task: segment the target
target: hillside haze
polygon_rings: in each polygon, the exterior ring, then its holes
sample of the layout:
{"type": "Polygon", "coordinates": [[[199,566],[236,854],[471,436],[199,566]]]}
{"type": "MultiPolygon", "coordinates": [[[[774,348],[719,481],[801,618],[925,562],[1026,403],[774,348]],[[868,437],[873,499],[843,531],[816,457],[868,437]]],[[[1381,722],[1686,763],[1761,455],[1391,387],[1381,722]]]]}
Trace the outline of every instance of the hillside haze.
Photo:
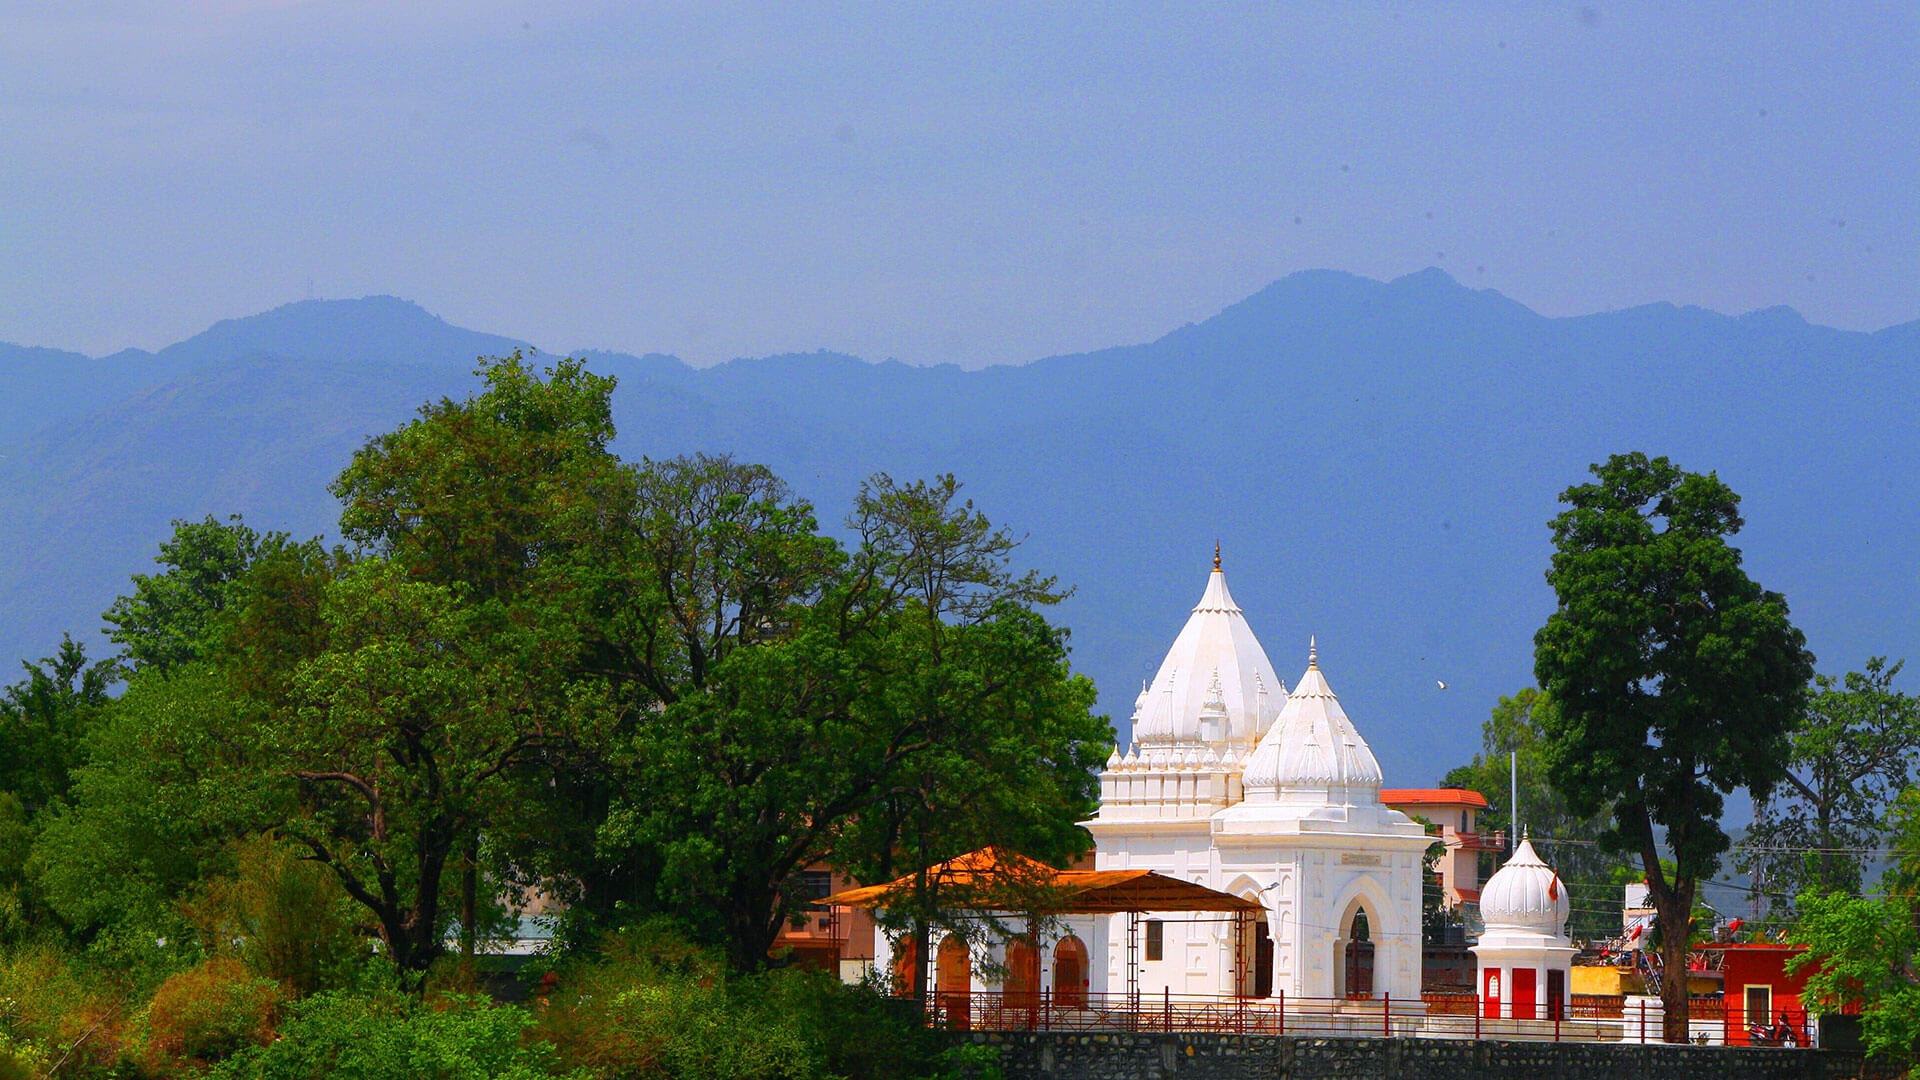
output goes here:
{"type": "MultiPolygon", "coordinates": [[[[1639,449],[1720,474],[1743,498],[1748,571],[1787,597],[1825,672],[1857,668],[1868,655],[1914,656],[1920,563],[1913,550],[1920,457],[1910,431],[1920,360],[1920,322],[1867,335],[1811,325],[1786,308],[1735,316],[1667,305],[1556,319],[1430,270],[1386,283],[1330,272],[1296,273],[1218,314],[1148,343],[977,371],[878,364],[822,352],[744,360],[696,370],[669,357],[586,353],[593,368],[617,376],[618,451],[630,459],[721,451],[770,465],[836,525],[863,476],[882,470],[907,478],[952,471],[991,518],[1027,536],[1020,558],[1077,588],[1058,616],[1074,629],[1075,664],[1094,678],[1124,737],[1133,700],[1199,595],[1218,539],[1234,594],[1290,686],[1317,634],[1322,667],[1396,786],[1426,785],[1479,749],[1479,725],[1496,697],[1531,683],[1531,637],[1553,605],[1544,581],[1556,495],[1609,453],[1639,449]]],[[[170,519],[242,512],[255,527],[328,533],[338,513],[324,486],[367,437],[400,424],[426,399],[472,391],[474,360],[524,343],[451,326],[404,300],[308,301],[219,325],[166,350],[101,358],[0,344],[0,655],[45,656],[65,630],[89,636],[130,573],[145,572],[170,519]]]]}

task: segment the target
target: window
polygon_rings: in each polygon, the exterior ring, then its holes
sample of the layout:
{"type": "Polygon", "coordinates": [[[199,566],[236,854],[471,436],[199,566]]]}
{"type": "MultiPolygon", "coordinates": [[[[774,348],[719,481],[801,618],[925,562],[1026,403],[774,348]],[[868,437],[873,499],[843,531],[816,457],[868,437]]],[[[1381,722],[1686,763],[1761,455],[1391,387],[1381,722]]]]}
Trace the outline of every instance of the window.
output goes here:
{"type": "Polygon", "coordinates": [[[802,872],[801,877],[803,897],[808,900],[819,900],[833,893],[831,871],[810,870],[802,872]]]}
{"type": "Polygon", "coordinates": [[[1745,1008],[1745,1022],[1750,1025],[1756,1024],[1765,1025],[1771,1021],[1771,989],[1770,985],[1749,985],[1744,988],[1745,1008]]]}
{"type": "Polygon", "coordinates": [[[1145,960],[1150,961],[1159,961],[1163,959],[1164,947],[1164,922],[1160,920],[1147,920],[1145,924],[1146,932],[1146,951],[1145,960]]]}

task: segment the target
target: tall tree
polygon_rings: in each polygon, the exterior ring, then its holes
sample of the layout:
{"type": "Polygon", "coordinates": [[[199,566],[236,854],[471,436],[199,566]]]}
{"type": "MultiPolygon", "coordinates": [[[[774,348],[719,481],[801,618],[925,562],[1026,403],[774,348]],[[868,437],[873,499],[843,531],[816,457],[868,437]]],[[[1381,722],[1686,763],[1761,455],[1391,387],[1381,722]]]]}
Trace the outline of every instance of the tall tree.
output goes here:
{"type": "Polygon", "coordinates": [[[482,621],[454,588],[407,580],[390,564],[373,561],[332,581],[322,610],[326,648],[294,666],[280,694],[266,700],[258,733],[263,760],[294,785],[299,810],[278,823],[280,831],[333,873],[347,894],[373,914],[386,950],[403,972],[423,972],[440,953],[447,922],[441,906],[464,852],[470,851],[514,788],[512,773],[569,730],[566,694],[555,692],[540,642],[533,635],[512,635],[482,621]]]}
{"type": "MultiPolygon", "coordinates": [[[[998,840],[1067,855],[1085,843],[1071,822],[1091,809],[1091,770],[1110,744],[1110,727],[1091,713],[1092,688],[1068,670],[1064,636],[1032,609],[1052,598],[1051,583],[1006,569],[1013,541],[958,495],[955,480],[902,485],[878,476],[863,489],[850,524],[861,543],[849,554],[813,532],[811,511],[756,469],[714,459],[652,464],[641,491],[679,503],[636,536],[635,594],[658,608],[631,624],[633,636],[613,650],[661,704],[633,724],[626,795],[613,807],[601,837],[603,852],[657,851],[663,870],[662,898],[723,942],[737,967],[760,967],[780,927],[803,903],[798,874],[819,863],[881,877],[904,843],[903,823],[936,815],[948,844],[998,840]],[[734,553],[715,562],[699,551],[718,547],[734,553]]],[[[910,858],[945,857],[912,848],[910,858]]]]}
{"type": "Polygon", "coordinates": [[[1903,663],[1872,657],[1861,670],[1839,679],[1819,675],[1802,724],[1794,735],[1792,764],[1775,796],[1756,804],[1756,818],[1740,845],[1743,864],[1767,892],[1798,896],[1802,891],[1860,893],[1867,850],[1877,846],[1886,834],[1886,814],[1894,799],[1911,785],[1916,753],[1920,751],[1920,700],[1892,688],[1903,663]]]}
{"type": "Polygon", "coordinates": [[[1549,775],[1577,814],[1592,814],[1612,805],[1612,824],[1600,837],[1605,847],[1635,854],[1642,864],[1661,929],[1666,1039],[1683,1042],[1687,1032],[1686,956],[1689,920],[1699,880],[1714,872],[1730,841],[1719,825],[1725,795],[1742,786],[1764,799],[1786,774],[1791,734],[1804,706],[1813,661],[1782,597],[1749,579],[1729,538],[1742,527],[1738,498],[1715,474],[1685,473],[1667,460],[1632,452],[1593,467],[1595,482],[1574,486],[1560,496],[1569,507],[1551,522],[1556,549],[1548,576],[1559,606],[1536,636],[1536,677],[1560,707],[1548,728],[1549,775]],[[1674,863],[1671,874],[1661,863],[1661,831],[1674,863]]]}

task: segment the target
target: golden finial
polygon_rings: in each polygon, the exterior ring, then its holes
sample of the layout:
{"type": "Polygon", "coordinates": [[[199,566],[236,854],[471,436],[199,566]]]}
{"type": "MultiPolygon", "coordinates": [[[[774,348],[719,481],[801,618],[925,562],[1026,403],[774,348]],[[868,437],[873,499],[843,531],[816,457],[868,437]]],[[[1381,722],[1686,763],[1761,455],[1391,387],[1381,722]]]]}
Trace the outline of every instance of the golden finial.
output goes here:
{"type": "Polygon", "coordinates": [[[1221,550],[1219,541],[1216,539],[1213,563],[1213,568],[1216,572],[1221,570],[1221,550]]]}

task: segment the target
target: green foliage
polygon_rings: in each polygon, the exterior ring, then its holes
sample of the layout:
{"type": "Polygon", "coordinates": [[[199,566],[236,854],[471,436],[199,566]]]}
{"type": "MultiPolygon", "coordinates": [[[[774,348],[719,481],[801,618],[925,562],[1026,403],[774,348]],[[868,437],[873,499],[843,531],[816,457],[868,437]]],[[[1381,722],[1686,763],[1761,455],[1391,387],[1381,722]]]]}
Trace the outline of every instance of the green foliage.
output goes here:
{"type": "Polygon", "coordinates": [[[1743,840],[1740,863],[1770,892],[1861,892],[1864,850],[1879,846],[1887,831],[1886,815],[1895,798],[1911,784],[1916,753],[1920,751],[1920,700],[1891,688],[1903,664],[1873,656],[1862,671],[1848,673],[1842,680],[1818,676],[1800,728],[1793,735],[1792,764],[1776,797],[1758,804],[1756,819],[1743,840]]]}
{"type": "Polygon", "coordinates": [[[1791,734],[1804,705],[1813,662],[1780,594],[1765,591],[1742,571],[1740,552],[1727,541],[1741,526],[1738,497],[1714,475],[1685,473],[1667,460],[1634,452],[1592,467],[1596,482],[1570,488],[1560,497],[1569,507],[1552,521],[1556,550],[1548,576],[1559,605],[1536,636],[1536,677],[1559,707],[1546,726],[1548,774],[1575,814],[1590,815],[1612,807],[1612,824],[1599,837],[1606,848],[1639,856],[1667,941],[1664,993],[1669,1039],[1685,1038],[1684,938],[1697,882],[1714,871],[1730,842],[1718,823],[1727,793],[1744,786],[1763,799],[1786,774],[1791,734]],[[1671,877],[1661,869],[1656,830],[1661,830],[1677,870],[1671,877]]]}
{"type": "Polygon", "coordinates": [[[359,1080],[541,1080],[561,1074],[552,1069],[550,1048],[522,1037],[533,1021],[524,1009],[493,1006],[477,998],[447,997],[430,1004],[395,992],[358,993],[330,990],[292,1005],[276,1042],[248,1049],[222,1062],[207,1075],[218,1080],[329,1080],[338,1076],[359,1080]]]}
{"type": "Polygon", "coordinates": [[[789,969],[742,976],[729,972],[723,953],[690,947],[676,935],[651,924],[625,932],[608,941],[599,961],[563,966],[556,989],[539,1015],[538,1034],[556,1045],[561,1060],[605,1080],[824,1080],[837,1077],[888,1080],[927,1076],[937,1068],[941,1043],[903,1002],[840,983],[820,973],[789,969]]]}
{"type": "Polygon", "coordinates": [[[821,532],[812,510],[766,469],[708,456],[626,465],[609,453],[611,383],[566,360],[542,374],[515,357],[484,364],[481,394],[427,406],[405,427],[369,441],[334,485],[353,553],[255,535],[239,522],[181,524],[160,554],[166,573],[143,577],[109,616],[136,666],[124,698],[102,705],[65,801],[43,815],[25,875],[89,953],[156,982],[210,957],[234,956],[300,990],[337,984],[344,939],[337,896],[349,897],[407,983],[418,987],[456,925],[469,942],[499,890],[538,888],[565,901],[583,937],[650,913],[671,912],[743,970],[765,966],[775,935],[801,902],[800,872],[819,863],[876,875],[995,842],[1060,860],[1084,850],[1096,768],[1112,737],[1088,683],[1068,668],[1066,636],[1035,610],[1059,598],[1052,581],[1009,568],[1015,541],[960,496],[954,478],[904,485],[880,475],[862,489],[849,524],[859,541],[851,551],[821,532]],[[290,927],[311,929],[304,951],[290,927]]]}
{"type": "Polygon", "coordinates": [[[72,804],[46,816],[33,850],[32,869],[50,907],[102,960],[163,975],[179,968],[181,946],[193,936],[175,906],[200,880],[228,870],[227,841],[271,823],[277,808],[263,800],[245,765],[255,760],[249,725],[218,672],[203,663],[178,670],[169,678],[135,678],[88,740],[87,764],[76,770],[72,804]]]}
{"type": "Polygon", "coordinates": [[[70,786],[72,770],[83,761],[83,742],[109,701],[108,692],[118,677],[118,667],[110,662],[87,663],[84,647],[69,637],[64,638],[55,656],[22,665],[28,677],[0,693],[0,791],[14,793],[30,816],[65,796],[70,786]]]}
{"type": "Polygon", "coordinates": [[[163,542],[154,561],[169,569],[159,575],[133,575],[133,594],[118,598],[102,618],[113,627],[108,636],[124,648],[126,658],[133,666],[165,672],[207,657],[218,642],[221,615],[243,595],[248,571],[261,558],[272,558],[295,546],[317,550],[317,542],[294,546],[285,533],[256,534],[236,515],[223,524],[210,516],[199,522],[175,521],[172,539],[163,542]]]}
{"type": "MultiPolygon", "coordinates": [[[[1510,753],[1517,754],[1521,817],[1536,847],[1570,888],[1574,901],[1568,926],[1571,936],[1587,940],[1619,934],[1617,876],[1626,863],[1619,854],[1606,851],[1596,843],[1609,824],[1610,810],[1606,808],[1584,816],[1574,813],[1566,796],[1553,785],[1548,770],[1548,731],[1559,719],[1553,699],[1536,688],[1527,686],[1514,695],[1501,697],[1482,726],[1483,750],[1470,763],[1448,771],[1441,784],[1477,791],[1488,797],[1490,806],[1476,817],[1479,831],[1507,830],[1518,843],[1513,824],[1510,753]]],[[[1482,881],[1493,873],[1495,857],[1489,852],[1482,857],[1482,881]]],[[[1628,879],[1638,881],[1641,873],[1634,870],[1628,879]]]]}
{"type": "Polygon", "coordinates": [[[1112,742],[1107,721],[1091,714],[1093,688],[1068,670],[1065,637],[1031,609],[1054,598],[1049,582],[1007,571],[1011,539],[958,497],[954,479],[905,486],[878,476],[863,490],[850,523],[862,542],[845,555],[815,533],[811,510],[763,470],[714,458],[650,464],[642,478],[643,521],[657,526],[630,539],[622,592],[656,608],[633,628],[645,636],[605,644],[628,665],[639,703],[651,701],[619,753],[618,792],[598,836],[601,854],[657,851],[665,901],[709,939],[726,943],[736,968],[756,968],[801,899],[797,875],[824,862],[872,879],[888,877],[896,858],[922,865],[993,841],[1056,859],[1084,851],[1086,839],[1072,823],[1092,810],[1093,770],[1112,742]]]}
{"type": "Polygon", "coordinates": [[[1916,948],[1920,948],[1913,900],[1907,896],[1853,897],[1841,893],[1806,893],[1797,898],[1797,920],[1789,932],[1790,941],[1807,946],[1807,953],[1789,962],[1790,971],[1810,970],[1803,996],[1836,1012],[1859,1007],[1868,1048],[1871,1054],[1908,1057],[1920,1050],[1920,971],[1916,970],[1916,948]]]}

